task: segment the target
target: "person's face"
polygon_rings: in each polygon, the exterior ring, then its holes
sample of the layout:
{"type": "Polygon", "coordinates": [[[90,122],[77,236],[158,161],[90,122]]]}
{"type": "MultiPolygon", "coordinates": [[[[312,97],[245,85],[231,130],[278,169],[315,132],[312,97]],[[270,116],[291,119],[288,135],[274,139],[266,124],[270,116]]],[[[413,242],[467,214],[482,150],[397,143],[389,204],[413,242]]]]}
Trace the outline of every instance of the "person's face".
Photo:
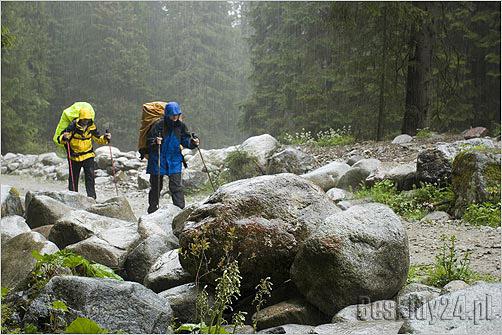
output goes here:
{"type": "Polygon", "coordinates": [[[178,121],[180,117],[179,113],[178,115],[173,115],[169,116],[170,120],[173,121],[178,121]]]}
{"type": "Polygon", "coordinates": [[[92,124],[92,120],[90,119],[80,119],[78,122],[79,126],[80,126],[85,129],[86,128],[92,124]]]}

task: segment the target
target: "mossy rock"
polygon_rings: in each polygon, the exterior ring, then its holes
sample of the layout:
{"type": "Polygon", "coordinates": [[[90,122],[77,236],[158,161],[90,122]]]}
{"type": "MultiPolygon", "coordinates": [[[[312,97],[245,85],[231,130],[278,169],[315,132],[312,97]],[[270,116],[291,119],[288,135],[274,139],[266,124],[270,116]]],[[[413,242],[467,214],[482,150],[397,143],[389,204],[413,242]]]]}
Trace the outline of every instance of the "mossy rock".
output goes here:
{"type": "Polygon", "coordinates": [[[473,203],[493,202],[496,203],[500,201],[500,182],[501,174],[500,155],[487,150],[470,150],[459,153],[455,158],[453,163],[452,180],[452,184],[455,195],[454,216],[461,217],[469,205],[473,203]]]}

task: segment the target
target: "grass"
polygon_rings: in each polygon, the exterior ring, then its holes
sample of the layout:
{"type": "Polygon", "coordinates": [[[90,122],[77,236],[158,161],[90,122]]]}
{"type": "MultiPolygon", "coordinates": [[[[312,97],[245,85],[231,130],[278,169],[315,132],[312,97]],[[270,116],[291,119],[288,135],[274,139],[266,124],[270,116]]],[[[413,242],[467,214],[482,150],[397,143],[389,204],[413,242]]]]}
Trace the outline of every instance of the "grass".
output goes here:
{"type": "Polygon", "coordinates": [[[432,132],[429,128],[422,128],[424,129],[419,129],[416,135],[416,138],[421,139],[427,139],[431,138],[433,133],[432,132]]]}
{"type": "Polygon", "coordinates": [[[350,144],[355,142],[355,137],[351,134],[351,130],[350,126],[348,127],[343,127],[336,130],[332,128],[324,131],[319,131],[314,137],[311,132],[304,129],[303,128],[301,132],[297,132],[293,134],[286,133],[282,136],[282,140],[285,144],[300,145],[315,145],[321,147],[326,147],[343,145],[350,144]]]}
{"type": "Polygon", "coordinates": [[[490,202],[486,202],[481,204],[473,204],[469,205],[465,212],[463,216],[463,220],[468,223],[472,225],[479,226],[489,226],[495,228],[501,226],[501,203],[494,204],[490,202]]]}

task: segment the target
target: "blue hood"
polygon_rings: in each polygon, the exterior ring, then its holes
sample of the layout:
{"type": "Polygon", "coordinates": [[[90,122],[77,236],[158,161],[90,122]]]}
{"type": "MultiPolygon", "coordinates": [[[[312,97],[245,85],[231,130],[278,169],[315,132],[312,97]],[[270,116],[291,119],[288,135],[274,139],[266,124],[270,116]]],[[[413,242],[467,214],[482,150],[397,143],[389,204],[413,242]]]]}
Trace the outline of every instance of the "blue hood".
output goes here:
{"type": "Polygon", "coordinates": [[[179,115],[182,114],[181,108],[177,102],[170,102],[166,104],[164,112],[164,118],[166,122],[167,123],[169,119],[169,116],[179,115]]]}

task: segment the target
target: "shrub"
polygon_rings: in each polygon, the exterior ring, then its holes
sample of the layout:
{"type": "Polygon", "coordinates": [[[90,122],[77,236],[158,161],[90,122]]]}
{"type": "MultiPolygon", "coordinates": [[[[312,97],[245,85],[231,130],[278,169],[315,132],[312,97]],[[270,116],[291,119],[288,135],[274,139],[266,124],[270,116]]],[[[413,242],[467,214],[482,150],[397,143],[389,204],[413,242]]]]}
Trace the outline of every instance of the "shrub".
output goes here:
{"type": "Polygon", "coordinates": [[[416,135],[416,138],[421,139],[427,139],[432,137],[432,133],[430,129],[428,128],[422,128],[424,129],[419,129],[416,135]]]}
{"type": "Polygon", "coordinates": [[[481,226],[482,225],[490,226],[495,228],[501,226],[501,203],[494,204],[489,202],[487,202],[480,204],[470,204],[466,210],[463,216],[463,220],[473,225],[481,226]]]}
{"type": "Polygon", "coordinates": [[[294,134],[290,134],[286,132],[282,137],[282,141],[286,144],[298,145],[315,144],[315,141],[310,131],[306,131],[303,128],[301,132],[297,132],[294,134]]]}
{"type": "Polygon", "coordinates": [[[235,150],[227,155],[224,161],[225,171],[219,176],[220,184],[237,180],[249,178],[257,176],[264,174],[259,165],[257,157],[254,156],[242,150],[235,150]]]}
{"type": "Polygon", "coordinates": [[[317,133],[317,137],[316,144],[321,147],[342,145],[354,143],[355,139],[351,134],[351,130],[350,126],[348,127],[344,127],[340,129],[335,130],[331,128],[325,132],[321,131],[317,133]]]}

